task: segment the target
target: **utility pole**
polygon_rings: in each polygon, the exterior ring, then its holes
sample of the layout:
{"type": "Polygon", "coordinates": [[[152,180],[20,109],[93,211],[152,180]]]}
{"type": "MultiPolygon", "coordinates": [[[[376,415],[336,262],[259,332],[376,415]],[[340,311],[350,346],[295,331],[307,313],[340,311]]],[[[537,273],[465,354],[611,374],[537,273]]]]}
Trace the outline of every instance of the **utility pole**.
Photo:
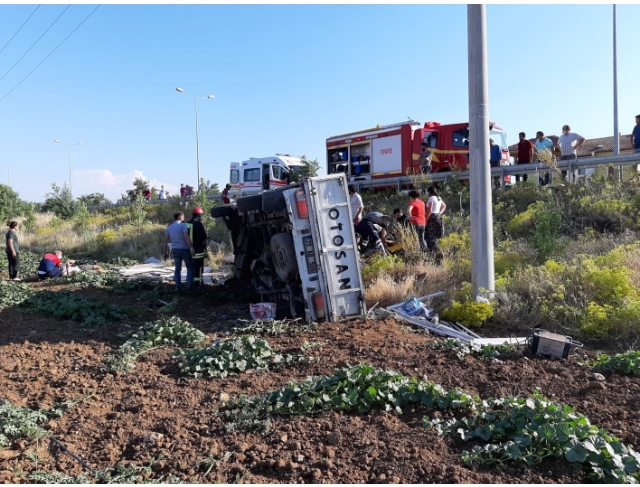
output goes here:
{"type": "Polygon", "coordinates": [[[467,8],[468,42],[469,127],[470,187],[471,221],[472,297],[482,296],[484,291],[488,291],[486,298],[492,297],[495,289],[491,187],[491,177],[489,159],[489,140],[490,132],[489,125],[486,26],[486,5],[468,4],[467,8]]]}

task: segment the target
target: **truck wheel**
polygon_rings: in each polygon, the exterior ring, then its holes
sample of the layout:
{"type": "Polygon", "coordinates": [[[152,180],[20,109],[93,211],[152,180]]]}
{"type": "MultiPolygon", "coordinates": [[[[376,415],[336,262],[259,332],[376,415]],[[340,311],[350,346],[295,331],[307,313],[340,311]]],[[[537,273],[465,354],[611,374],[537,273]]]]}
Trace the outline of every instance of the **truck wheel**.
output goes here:
{"type": "Polygon", "coordinates": [[[273,260],[275,268],[279,278],[284,281],[287,281],[295,277],[298,271],[297,263],[293,238],[289,233],[280,233],[275,235],[271,239],[270,246],[273,253],[273,260]]]}
{"type": "Polygon", "coordinates": [[[258,194],[244,197],[238,199],[236,203],[237,209],[240,212],[244,212],[257,210],[261,210],[262,206],[262,194],[258,194]]]}
{"type": "Polygon", "coordinates": [[[235,209],[232,207],[228,205],[223,205],[225,206],[220,206],[212,207],[210,211],[212,217],[215,218],[231,216],[235,213],[235,209]]]}
{"type": "Polygon", "coordinates": [[[270,191],[263,193],[262,198],[262,210],[268,213],[282,211],[286,208],[286,203],[284,197],[283,191],[274,190],[276,191],[270,191]]]}

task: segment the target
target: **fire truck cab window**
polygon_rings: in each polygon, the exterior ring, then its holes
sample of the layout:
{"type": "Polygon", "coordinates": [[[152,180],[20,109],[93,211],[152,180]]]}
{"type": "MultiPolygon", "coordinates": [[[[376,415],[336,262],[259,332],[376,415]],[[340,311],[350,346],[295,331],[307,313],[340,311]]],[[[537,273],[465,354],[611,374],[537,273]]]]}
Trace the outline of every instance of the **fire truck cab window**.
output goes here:
{"type": "Polygon", "coordinates": [[[428,132],[424,134],[424,137],[423,142],[426,143],[429,148],[437,148],[437,144],[438,134],[435,132],[428,132]]]}
{"type": "Polygon", "coordinates": [[[230,183],[233,185],[238,184],[239,180],[239,170],[235,169],[232,169],[230,175],[230,183]]]}
{"type": "Polygon", "coordinates": [[[457,129],[453,131],[453,147],[460,147],[467,148],[469,145],[469,129],[457,129]]]}
{"type": "Polygon", "coordinates": [[[260,182],[261,180],[261,172],[259,168],[254,168],[252,169],[245,169],[244,172],[244,181],[247,182],[260,182]]]}

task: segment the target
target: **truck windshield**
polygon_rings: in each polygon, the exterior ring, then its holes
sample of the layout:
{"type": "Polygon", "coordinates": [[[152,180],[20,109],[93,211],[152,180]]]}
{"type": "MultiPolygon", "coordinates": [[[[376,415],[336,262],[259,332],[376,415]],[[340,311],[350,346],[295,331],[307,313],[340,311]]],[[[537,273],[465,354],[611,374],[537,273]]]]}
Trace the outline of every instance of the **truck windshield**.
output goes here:
{"type": "Polygon", "coordinates": [[[505,149],[507,148],[506,135],[503,131],[499,130],[490,130],[490,138],[493,138],[495,143],[499,145],[501,148],[505,149]]]}

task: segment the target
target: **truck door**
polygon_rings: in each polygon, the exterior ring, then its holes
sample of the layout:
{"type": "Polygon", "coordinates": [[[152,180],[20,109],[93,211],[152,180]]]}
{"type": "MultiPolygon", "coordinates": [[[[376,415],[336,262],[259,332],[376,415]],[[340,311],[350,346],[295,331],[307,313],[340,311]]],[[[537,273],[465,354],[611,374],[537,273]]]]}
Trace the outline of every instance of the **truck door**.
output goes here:
{"type": "Polygon", "coordinates": [[[453,148],[450,165],[453,170],[467,170],[469,163],[469,131],[468,127],[460,127],[452,130],[452,144],[453,148]]]}
{"type": "Polygon", "coordinates": [[[271,167],[269,163],[264,163],[266,164],[262,164],[262,189],[265,190],[269,190],[270,188],[270,175],[271,167]]]}

